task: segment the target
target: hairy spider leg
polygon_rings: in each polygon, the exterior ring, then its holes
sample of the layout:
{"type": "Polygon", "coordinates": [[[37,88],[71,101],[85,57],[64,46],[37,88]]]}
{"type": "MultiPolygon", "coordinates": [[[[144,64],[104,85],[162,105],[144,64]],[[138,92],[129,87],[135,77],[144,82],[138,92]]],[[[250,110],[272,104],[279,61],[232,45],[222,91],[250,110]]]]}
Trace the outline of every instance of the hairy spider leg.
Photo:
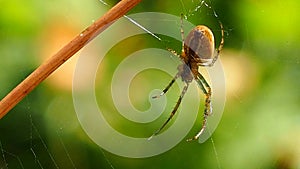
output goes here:
{"type": "Polygon", "coordinates": [[[224,29],[223,25],[221,21],[218,21],[221,29],[221,41],[218,48],[215,52],[214,55],[215,55],[212,61],[209,65],[209,66],[213,66],[214,64],[218,58],[219,54],[222,49],[224,45],[224,29]]]}
{"type": "MultiPolygon", "coordinates": [[[[198,72],[197,73],[193,73],[195,77],[194,78],[205,95],[206,99],[205,100],[205,108],[203,116],[203,121],[201,130],[192,138],[188,139],[187,141],[197,140],[204,131],[206,129],[207,121],[208,116],[212,114],[212,110],[211,99],[212,93],[211,88],[203,76],[198,72]]],[[[181,94],[175,106],[166,122],[164,123],[160,129],[155,132],[152,136],[148,138],[149,140],[154,136],[160,133],[160,132],[167,124],[172,118],[175,114],[178,108],[179,107],[183,97],[187,90],[190,82],[186,80],[186,85],[183,89],[181,94]]],[[[211,63],[207,66],[213,66],[216,61],[218,58],[219,54],[222,49],[224,45],[224,28],[220,20],[219,23],[221,30],[221,35],[222,37],[218,48],[215,50],[213,59],[211,63]]],[[[181,25],[180,30],[182,41],[182,50],[181,55],[178,55],[175,50],[167,48],[167,50],[171,52],[173,55],[177,56],[184,62],[185,51],[184,50],[184,39],[183,20],[184,16],[185,15],[181,14],[181,25]]],[[[166,93],[180,75],[183,79],[182,74],[184,72],[180,72],[176,74],[176,75],[160,95],[154,96],[151,98],[158,98],[162,96],[166,93]]]]}
{"type": "Polygon", "coordinates": [[[181,12],[181,23],[180,30],[182,42],[182,53],[184,53],[184,35],[183,22],[183,18],[184,16],[181,12]]]}
{"type": "Polygon", "coordinates": [[[160,95],[152,96],[153,99],[159,98],[165,94],[174,83],[179,76],[178,73],[171,81],[168,85],[162,92],[163,93],[158,94],[160,95]]]}
{"type": "MultiPolygon", "coordinates": [[[[167,124],[172,118],[175,114],[181,103],[182,99],[184,96],[189,86],[189,82],[188,84],[187,82],[183,89],[179,98],[175,106],[170,115],[163,125],[150,137],[149,136],[149,140],[154,136],[155,136],[161,132],[161,131],[167,124]]],[[[174,80],[173,78],[172,82],[174,80]]],[[[171,81],[170,85],[172,83],[171,81]]]]}
{"type": "MultiPolygon", "coordinates": [[[[186,85],[183,89],[181,94],[176,104],[169,117],[161,127],[162,128],[158,129],[151,137],[148,138],[150,139],[154,136],[160,133],[160,132],[167,124],[172,118],[175,114],[188,88],[189,84],[190,83],[186,83],[186,85]]],[[[153,98],[158,98],[164,95],[174,83],[176,80],[180,75],[180,73],[177,73],[176,75],[171,81],[168,85],[163,91],[162,93],[156,96],[151,97],[153,98]]],[[[184,53],[184,38],[183,21],[183,14],[181,14],[181,25],[180,29],[182,41],[182,53],[184,53]]],[[[178,55],[176,51],[172,49],[168,48],[166,49],[171,52],[174,55],[182,59],[180,55],[178,55]]]]}
{"type": "Polygon", "coordinates": [[[199,86],[205,95],[206,99],[205,100],[205,108],[203,116],[202,129],[192,138],[186,140],[189,141],[197,140],[204,131],[206,129],[207,121],[208,116],[212,114],[211,98],[212,92],[211,93],[211,88],[203,76],[199,73],[197,78],[195,78],[196,81],[199,86]]]}
{"type": "MultiPolygon", "coordinates": [[[[184,17],[182,13],[181,15],[181,25],[180,30],[182,42],[182,48],[180,49],[182,49],[181,53],[182,53],[186,52],[184,50],[184,37],[183,22],[183,17],[184,17]]],[[[177,57],[182,59],[180,55],[174,50],[169,48],[166,49],[174,55],[177,56],[177,57]]]]}
{"type": "Polygon", "coordinates": [[[166,49],[173,54],[173,55],[178,57],[179,59],[180,57],[179,53],[178,55],[177,52],[175,50],[168,48],[166,49]]]}

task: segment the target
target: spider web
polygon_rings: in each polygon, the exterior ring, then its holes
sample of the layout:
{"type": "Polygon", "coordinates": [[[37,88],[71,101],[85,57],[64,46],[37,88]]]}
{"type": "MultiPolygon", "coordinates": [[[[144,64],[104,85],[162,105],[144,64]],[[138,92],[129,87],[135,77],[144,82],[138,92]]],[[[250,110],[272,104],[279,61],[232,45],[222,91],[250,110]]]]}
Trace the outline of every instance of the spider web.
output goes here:
{"type": "MultiPolygon", "coordinates": [[[[182,9],[181,13],[185,13],[184,14],[185,19],[187,19],[191,16],[193,16],[199,14],[199,12],[201,13],[202,8],[206,8],[209,9],[204,11],[208,12],[204,15],[209,15],[215,17],[213,18],[217,20],[217,22],[220,22],[219,18],[216,11],[214,9],[211,5],[212,2],[211,1],[207,2],[203,0],[197,1],[192,0],[191,2],[187,2],[192,4],[192,8],[190,9],[187,8],[182,0],[180,0],[180,3],[182,7],[182,9]]],[[[169,49],[168,46],[169,40],[164,39],[153,33],[131,18],[125,15],[123,16],[135,25],[150,35],[155,39],[161,42],[162,44],[163,42],[165,47],[169,49]]],[[[213,137],[210,138],[211,144],[211,145],[213,148],[213,153],[214,153],[217,166],[217,168],[221,168],[221,164],[220,163],[216,146],[214,142],[213,137]]],[[[108,3],[102,0],[99,0],[102,4],[106,6],[110,6],[108,3]]],[[[103,151],[103,153],[109,164],[110,162],[111,166],[112,167],[113,167],[111,163],[107,157],[105,155],[103,151]]],[[[227,34],[228,37],[228,32],[226,32],[227,34]]]]}
{"type": "MultiPolygon", "coordinates": [[[[237,53],[227,50],[223,52],[227,58],[231,55],[236,56],[233,60],[239,60],[237,65],[230,65],[234,67],[253,67],[245,58],[253,59],[257,70],[247,69],[246,74],[249,79],[243,79],[247,84],[240,82],[237,87],[241,90],[247,89],[253,93],[244,95],[235,90],[230,98],[229,107],[224,121],[211,139],[203,144],[183,142],[171,150],[155,157],[143,159],[131,159],[118,156],[104,150],[91,141],[79,125],[72,103],[72,97],[69,91],[57,89],[59,94],[52,94],[58,92],[47,83],[40,86],[22,101],[19,105],[0,121],[0,168],[6,169],[11,168],[75,168],[167,168],[177,168],[185,166],[187,168],[239,168],[243,166],[247,168],[298,168],[289,166],[300,166],[300,162],[294,159],[300,159],[298,147],[299,119],[299,78],[299,66],[300,60],[298,56],[299,52],[298,45],[294,46],[293,37],[282,35],[275,49],[270,44],[275,39],[267,39],[267,35],[261,33],[250,23],[244,23],[240,25],[227,26],[235,12],[241,13],[240,8],[232,8],[241,5],[236,2],[227,3],[215,1],[181,0],[177,1],[167,0],[158,4],[149,2],[149,6],[155,11],[168,13],[179,16],[182,12],[188,20],[195,24],[205,24],[212,25],[214,31],[219,31],[218,20],[223,22],[225,29],[225,48],[234,48],[237,53]],[[240,33],[240,29],[248,30],[248,35],[243,39],[233,38],[240,33]],[[263,88],[258,88],[259,92],[246,88],[260,83],[264,84],[263,88]],[[251,51],[261,54],[259,59],[251,55],[251,51]],[[254,43],[253,34],[257,36],[259,41],[254,43]],[[222,13],[219,6],[223,6],[227,11],[222,13]],[[253,160],[253,155],[257,156],[261,161],[253,160]],[[178,8],[167,8],[171,6],[175,3],[178,8]],[[260,58],[263,63],[256,63],[260,58]],[[256,151],[261,148],[267,151],[256,151]],[[258,76],[258,80],[254,78],[254,74],[258,76]],[[229,145],[224,146],[223,142],[229,145]]],[[[18,66],[23,64],[34,69],[33,63],[22,62],[17,59],[11,62],[12,67],[18,67],[19,74],[14,75],[6,81],[17,81],[9,86],[1,84],[0,94],[4,93],[23,78],[24,74],[28,74],[29,70],[18,66]]],[[[69,1],[63,7],[69,6],[65,9],[64,21],[72,23],[81,19],[71,17],[75,13],[88,13],[81,4],[74,13],[75,2],[69,1]]],[[[155,35],[138,23],[132,21],[133,24],[142,29],[156,41],[166,47],[173,46],[176,42],[159,35],[155,35]]],[[[99,0],[91,4],[97,10],[90,19],[84,26],[88,25],[99,16],[99,9],[109,10],[109,5],[117,2],[99,0]]],[[[261,3],[252,4],[247,7],[255,7],[260,8],[257,13],[247,17],[257,20],[267,12],[266,6],[260,7],[261,3]]],[[[287,12],[279,12],[283,15],[288,12],[288,5],[293,6],[292,0],[287,2],[276,1],[278,8],[287,12]]],[[[291,36],[300,37],[293,29],[299,25],[290,26],[291,36]]],[[[271,29],[269,25],[265,33],[274,31],[274,36],[280,36],[276,29],[271,29]]],[[[230,69],[229,74],[239,75],[235,69],[230,69]]],[[[138,7],[132,11],[144,12],[143,7],[138,7]]],[[[269,24],[274,24],[274,20],[263,20],[269,24]]],[[[16,50],[10,50],[7,55],[13,55],[16,50]]],[[[6,58],[1,58],[1,62],[6,63],[6,58]]],[[[220,37],[216,35],[217,44],[220,37]]],[[[276,18],[276,20],[284,21],[284,19],[276,18]]],[[[292,25],[300,22],[294,22],[290,21],[292,25]]],[[[198,130],[198,125],[192,131],[198,130]]],[[[140,6],[144,6],[142,1],[140,6]]],[[[47,6],[57,6],[52,4],[47,6]]],[[[189,30],[185,30],[186,35],[189,30]]],[[[51,10],[58,11],[56,8],[51,10]]]]}
{"type": "MultiPolygon", "coordinates": [[[[64,131],[64,124],[60,123],[50,132],[53,133],[49,136],[46,134],[47,132],[38,119],[37,113],[33,113],[37,110],[31,108],[36,105],[30,101],[30,96],[25,98],[25,105],[26,115],[21,119],[23,119],[22,123],[28,124],[25,128],[25,133],[19,142],[15,143],[10,143],[14,146],[13,144],[17,144],[22,147],[21,151],[12,148],[10,144],[5,137],[5,135],[1,134],[0,139],[0,168],[8,169],[9,168],[42,168],[40,169],[49,168],[72,168],[76,169],[78,165],[76,160],[78,160],[74,155],[72,151],[72,146],[69,145],[70,141],[65,139],[64,134],[65,136],[67,132],[64,131]],[[60,149],[57,153],[56,149],[60,149]],[[55,143],[55,148],[52,144],[55,143]],[[61,158],[61,157],[63,157],[63,163],[61,158]],[[49,139],[50,136],[53,139],[49,139]],[[61,154],[58,156],[58,152],[61,154]]],[[[116,160],[112,160],[112,155],[106,152],[100,148],[98,148],[98,155],[100,159],[103,158],[105,164],[101,167],[106,166],[106,168],[115,168],[114,165],[118,163],[116,160]]],[[[208,7],[208,5],[203,1],[199,3],[191,2],[195,4],[194,9],[187,12],[187,8],[182,1],[180,3],[185,12],[188,16],[194,15],[197,11],[202,9],[204,6],[208,7]]],[[[141,25],[130,18],[126,16],[124,16],[128,19],[134,24],[142,29],[156,39],[162,42],[161,38],[149,31],[141,25]]],[[[213,139],[211,139],[212,144],[216,159],[220,169],[216,148],[214,144],[213,139]]],[[[106,6],[109,4],[101,0],[100,2],[106,6]]],[[[121,157],[113,157],[117,159],[121,157]]],[[[37,112],[42,114],[42,112],[37,112]]],[[[11,116],[6,117],[10,118],[11,116]]],[[[3,132],[6,130],[2,130],[3,132]]]]}
{"type": "MultiPolygon", "coordinates": [[[[23,133],[18,141],[10,143],[4,134],[0,134],[0,168],[8,169],[9,168],[42,168],[40,169],[49,168],[73,168],[75,169],[82,165],[88,166],[90,165],[83,162],[79,162],[79,157],[73,154],[77,152],[72,151],[75,145],[70,144],[70,140],[65,138],[69,135],[69,130],[64,127],[71,123],[67,120],[65,124],[60,121],[56,125],[51,127],[50,131],[43,126],[43,121],[39,121],[42,117],[43,112],[39,112],[38,104],[34,104],[31,98],[36,94],[34,92],[23,100],[21,109],[26,110],[25,115],[22,115],[21,119],[25,126],[20,132],[23,133]],[[21,148],[18,150],[19,145],[21,148]]],[[[122,168],[117,160],[124,161],[122,157],[117,157],[94,145],[93,147],[98,150],[92,152],[97,154],[92,161],[103,161],[98,166],[102,168],[122,168]]],[[[179,4],[182,6],[182,10],[177,13],[185,13],[187,18],[188,17],[195,15],[203,8],[211,7],[203,1],[197,2],[196,1],[186,2],[192,4],[193,8],[186,7],[184,2],[181,0],[179,4]]],[[[169,41],[163,39],[148,30],[141,25],[125,15],[125,17],[138,27],[142,29],[147,33],[157,40],[163,42],[169,42],[169,41]]],[[[217,151],[214,141],[211,139],[212,152],[214,153],[218,168],[221,168],[217,151]]],[[[13,115],[9,115],[5,118],[13,118],[17,119],[18,114],[14,115],[15,112],[11,112],[13,115]]],[[[2,133],[12,130],[6,130],[4,125],[1,129],[2,133]]],[[[100,0],[101,4],[108,6],[107,2],[100,0]]],[[[212,10],[217,20],[218,19],[216,13],[212,10]]],[[[76,143],[80,145],[80,140],[76,143]]],[[[16,135],[20,134],[17,130],[16,135]]],[[[41,90],[47,87],[43,86],[41,90]]],[[[42,108],[43,111],[49,111],[42,108]]],[[[67,99],[71,99],[70,95],[67,99]]],[[[136,161],[132,159],[131,162],[136,161]]],[[[164,45],[168,47],[168,44],[164,45]]],[[[10,139],[16,139],[15,137],[10,139]]]]}

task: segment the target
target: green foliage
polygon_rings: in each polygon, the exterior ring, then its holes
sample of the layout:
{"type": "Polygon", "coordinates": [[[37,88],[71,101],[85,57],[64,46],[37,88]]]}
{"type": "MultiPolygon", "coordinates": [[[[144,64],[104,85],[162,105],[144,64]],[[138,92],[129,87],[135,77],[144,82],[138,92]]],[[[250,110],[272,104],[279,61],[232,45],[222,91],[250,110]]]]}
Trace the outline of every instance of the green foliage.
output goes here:
{"type": "MultiPolygon", "coordinates": [[[[297,0],[279,1],[213,1],[212,7],[217,13],[225,28],[225,42],[224,51],[233,51],[237,55],[227,57],[247,59],[255,72],[255,76],[249,76],[250,72],[242,72],[246,79],[238,87],[251,86],[248,92],[240,92],[235,90],[233,94],[228,94],[225,110],[220,124],[212,138],[203,144],[182,142],[170,151],[154,157],[142,159],[132,159],[120,157],[101,149],[90,140],[79,124],[73,105],[71,91],[59,88],[48,81],[44,82],[3,118],[0,122],[0,168],[33,168],[113,168],[150,168],[267,168],[299,168],[300,164],[299,134],[300,128],[300,87],[300,65],[299,49],[300,41],[299,28],[300,18],[298,13],[299,7],[297,0]]],[[[68,1],[68,0],[48,2],[34,0],[28,1],[13,0],[1,2],[0,19],[0,97],[2,98],[40,64],[41,49],[49,46],[47,39],[41,40],[50,23],[58,24],[63,22],[83,30],[109,8],[97,1],[68,1]]],[[[105,104],[105,108],[111,111],[116,111],[112,104],[110,99],[105,100],[111,89],[105,84],[110,82],[115,67],[130,50],[130,39],[111,50],[109,59],[105,60],[106,66],[98,80],[102,82],[95,90],[98,94],[99,104],[105,104]]],[[[186,0],[177,1],[166,0],[162,1],[143,1],[130,13],[139,12],[163,12],[179,16],[180,13],[189,14],[198,6],[198,1],[186,0]]],[[[164,87],[172,77],[154,71],[143,73],[137,76],[132,86],[131,93],[141,85],[150,91],[148,84],[156,80],[155,88],[164,87]]],[[[213,30],[218,30],[218,23],[215,17],[203,6],[187,19],[193,23],[210,25],[213,30]]],[[[142,131],[151,132],[159,123],[152,124],[142,128],[139,124],[125,123],[128,127],[117,129],[130,135],[148,136],[142,131]]],[[[142,36],[131,41],[140,48],[152,46],[166,47],[142,36]]],[[[133,103],[137,109],[143,110],[149,108],[148,93],[142,102],[132,95],[133,103]]],[[[118,128],[118,120],[125,121],[121,116],[111,117],[107,115],[112,124],[118,128]]],[[[175,101],[180,91],[175,87],[170,93],[170,98],[175,101]]],[[[202,120],[198,120],[189,135],[193,135],[199,128],[202,120]]],[[[181,43],[171,41],[169,46],[178,47],[181,43]]],[[[167,111],[172,108],[173,104],[169,103],[167,111]]],[[[226,60],[226,55],[221,55],[221,60],[226,60]]],[[[236,81],[228,81],[228,87],[236,81]]],[[[216,41],[219,42],[220,36],[216,34],[216,41]]],[[[198,111],[201,118],[202,108],[198,111]]],[[[224,73],[229,75],[235,72],[228,72],[224,73]]],[[[249,65],[240,65],[245,68],[249,65]]],[[[114,4],[115,0],[108,3],[114,4]]]]}

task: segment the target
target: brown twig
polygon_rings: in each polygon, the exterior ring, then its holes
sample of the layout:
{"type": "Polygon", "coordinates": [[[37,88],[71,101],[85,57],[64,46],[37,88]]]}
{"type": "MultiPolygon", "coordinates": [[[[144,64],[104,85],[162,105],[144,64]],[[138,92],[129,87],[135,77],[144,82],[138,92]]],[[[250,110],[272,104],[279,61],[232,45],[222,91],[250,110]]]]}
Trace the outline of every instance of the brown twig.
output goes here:
{"type": "Polygon", "coordinates": [[[121,17],[141,1],[142,0],[122,0],[112,8],[105,14],[82,32],[60,50],[47,61],[41,65],[24,80],[9,93],[0,101],[0,119],[3,117],[19,102],[29,93],[44,80],[53,72],[59,67],[90,41],[104,30],[111,24],[116,20],[121,17]]]}

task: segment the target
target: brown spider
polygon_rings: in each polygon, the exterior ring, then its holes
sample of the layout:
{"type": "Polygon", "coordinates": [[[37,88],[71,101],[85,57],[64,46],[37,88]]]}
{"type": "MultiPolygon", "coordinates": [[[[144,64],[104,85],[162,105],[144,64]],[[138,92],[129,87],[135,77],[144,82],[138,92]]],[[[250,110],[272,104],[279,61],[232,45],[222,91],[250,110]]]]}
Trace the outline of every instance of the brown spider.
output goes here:
{"type": "Polygon", "coordinates": [[[180,56],[173,50],[167,49],[182,60],[183,64],[178,66],[178,72],[168,85],[162,92],[160,95],[154,96],[151,98],[158,98],[166,93],[176,80],[177,78],[181,77],[182,81],[186,83],[177,102],[169,117],[165,122],[150,138],[160,133],[161,131],[167,124],[172,118],[175,114],[190,84],[194,79],[197,83],[205,95],[205,107],[202,127],[200,131],[192,138],[188,139],[187,141],[197,140],[206,128],[207,121],[207,117],[212,114],[211,97],[212,93],[211,88],[208,83],[202,75],[198,70],[199,66],[213,66],[219,55],[219,54],[223,47],[224,43],[224,29],[222,24],[219,20],[221,31],[222,38],[220,43],[218,49],[215,49],[215,45],[214,38],[212,31],[207,27],[203,25],[199,25],[192,29],[184,40],[183,21],[183,15],[181,15],[181,29],[182,47],[182,51],[180,56]]]}

